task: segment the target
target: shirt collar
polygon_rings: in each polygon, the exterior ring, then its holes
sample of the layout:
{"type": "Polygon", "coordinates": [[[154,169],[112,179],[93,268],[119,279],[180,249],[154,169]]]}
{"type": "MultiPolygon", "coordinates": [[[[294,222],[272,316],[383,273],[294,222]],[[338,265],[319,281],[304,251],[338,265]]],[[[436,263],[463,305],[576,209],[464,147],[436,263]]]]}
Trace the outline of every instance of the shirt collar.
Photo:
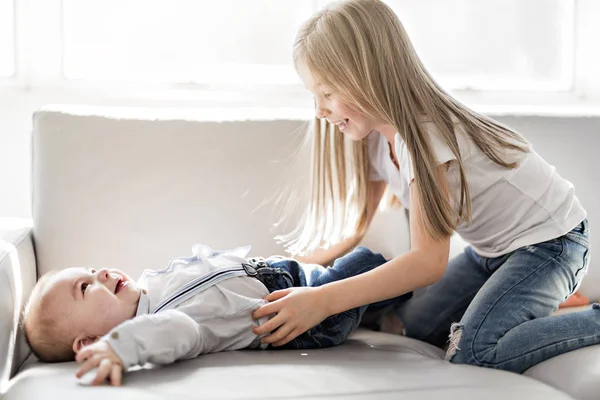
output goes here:
{"type": "Polygon", "coordinates": [[[150,313],[150,300],[146,289],[141,289],[140,292],[140,296],[136,313],[136,316],[144,315],[150,313]]]}

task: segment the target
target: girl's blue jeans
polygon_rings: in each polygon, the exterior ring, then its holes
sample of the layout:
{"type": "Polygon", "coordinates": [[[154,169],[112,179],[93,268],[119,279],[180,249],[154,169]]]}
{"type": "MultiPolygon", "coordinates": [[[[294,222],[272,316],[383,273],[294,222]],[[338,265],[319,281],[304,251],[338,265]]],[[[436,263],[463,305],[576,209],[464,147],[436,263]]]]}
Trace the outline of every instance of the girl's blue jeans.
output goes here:
{"type": "Polygon", "coordinates": [[[508,254],[495,258],[488,258],[477,255],[470,246],[461,254],[451,260],[442,279],[419,295],[397,308],[398,315],[404,322],[407,336],[442,347],[448,342],[448,333],[451,332],[447,357],[452,363],[476,365],[521,373],[536,364],[565,352],[600,343],[600,308],[597,304],[590,310],[554,316],[550,316],[566,298],[577,289],[587,271],[589,252],[588,233],[588,221],[585,220],[570,232],[558,238],[518,249],[508,254]]]}

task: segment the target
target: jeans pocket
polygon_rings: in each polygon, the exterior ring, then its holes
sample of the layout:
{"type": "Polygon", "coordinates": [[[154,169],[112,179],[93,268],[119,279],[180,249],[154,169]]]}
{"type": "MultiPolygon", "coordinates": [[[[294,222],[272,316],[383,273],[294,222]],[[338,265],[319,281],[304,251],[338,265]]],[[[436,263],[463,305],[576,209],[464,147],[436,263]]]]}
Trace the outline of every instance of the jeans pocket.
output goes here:
{"type": "Polygon", "coordinates": [[[589,262],[589,249],[585,249],[583,257],[583,266],[577,270],[575,274],[577,281],[576,287],[578,287],[585,276],[588,272],[589,262]]]}
{"type": "Polygon", "coordinates": [[[576,242],[570,241],[572,242],[567,242],[569,247],[569,258],[568,262],[572,265],[571,266],[574,276],[574,286],[571,294],[575,293],[578,289],[584,278],[587,274],[589,265],[589,247],[576,242]]]}

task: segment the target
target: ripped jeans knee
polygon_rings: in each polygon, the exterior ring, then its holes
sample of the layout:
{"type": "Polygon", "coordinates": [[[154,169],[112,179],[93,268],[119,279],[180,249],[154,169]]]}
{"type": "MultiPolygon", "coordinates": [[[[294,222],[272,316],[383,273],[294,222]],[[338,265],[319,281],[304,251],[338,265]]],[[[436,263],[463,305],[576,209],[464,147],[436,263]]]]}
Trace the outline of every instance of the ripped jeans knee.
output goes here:
{"type": "Polygon", "coordinates": [[[463,327],[460,323],[453,323],[450,328],[449,341],[449,346],[445,356],[445,360],[452,362],[452,360],[456,354],[460,349],[459,345],[462,337],[462,333],[463,327]]]}
{"type": "Polygon", "coordinates": [[[485,346],[476,345],[477,338],[473,337],[473,333],[468,326],[462,323],[451,323],[448,345],[445,357],[445,360],[455,364],[462,364],[494,368],[500,368],[496,358],[497,354],[497,344],[488,341],[485,346]]]}

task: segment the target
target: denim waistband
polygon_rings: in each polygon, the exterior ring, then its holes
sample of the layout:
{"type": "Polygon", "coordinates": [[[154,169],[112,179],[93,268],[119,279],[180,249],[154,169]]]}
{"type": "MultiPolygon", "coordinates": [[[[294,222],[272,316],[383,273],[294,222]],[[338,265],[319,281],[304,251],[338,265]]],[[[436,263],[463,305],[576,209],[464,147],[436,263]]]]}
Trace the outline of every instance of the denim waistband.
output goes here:
{"type": "Polygon", "coordinates": [[[589,227],[589,223],[587,218],[586,218],[579,224],[574,228],[573,227],[572,232],[575,232],[584,234],[588,234],[589,227]]]}
{"type": "Polygon", "coordinates": [[[272,267],[268,260],[260,257],[252,258],[247,259],[247,263],[242,264],[248,275],[257,279],[262,282],[269,291],[270,292],[277,290],[285,289],[294,286],[293,279],[289,272],[281,268],[276,268],[272,267]]]}
{"type": "Polygon", "coordinates": [[[585,219],[570,231],[562,237],[586,247],[589,247],[589,223],[587,219],[585,219]]]}

